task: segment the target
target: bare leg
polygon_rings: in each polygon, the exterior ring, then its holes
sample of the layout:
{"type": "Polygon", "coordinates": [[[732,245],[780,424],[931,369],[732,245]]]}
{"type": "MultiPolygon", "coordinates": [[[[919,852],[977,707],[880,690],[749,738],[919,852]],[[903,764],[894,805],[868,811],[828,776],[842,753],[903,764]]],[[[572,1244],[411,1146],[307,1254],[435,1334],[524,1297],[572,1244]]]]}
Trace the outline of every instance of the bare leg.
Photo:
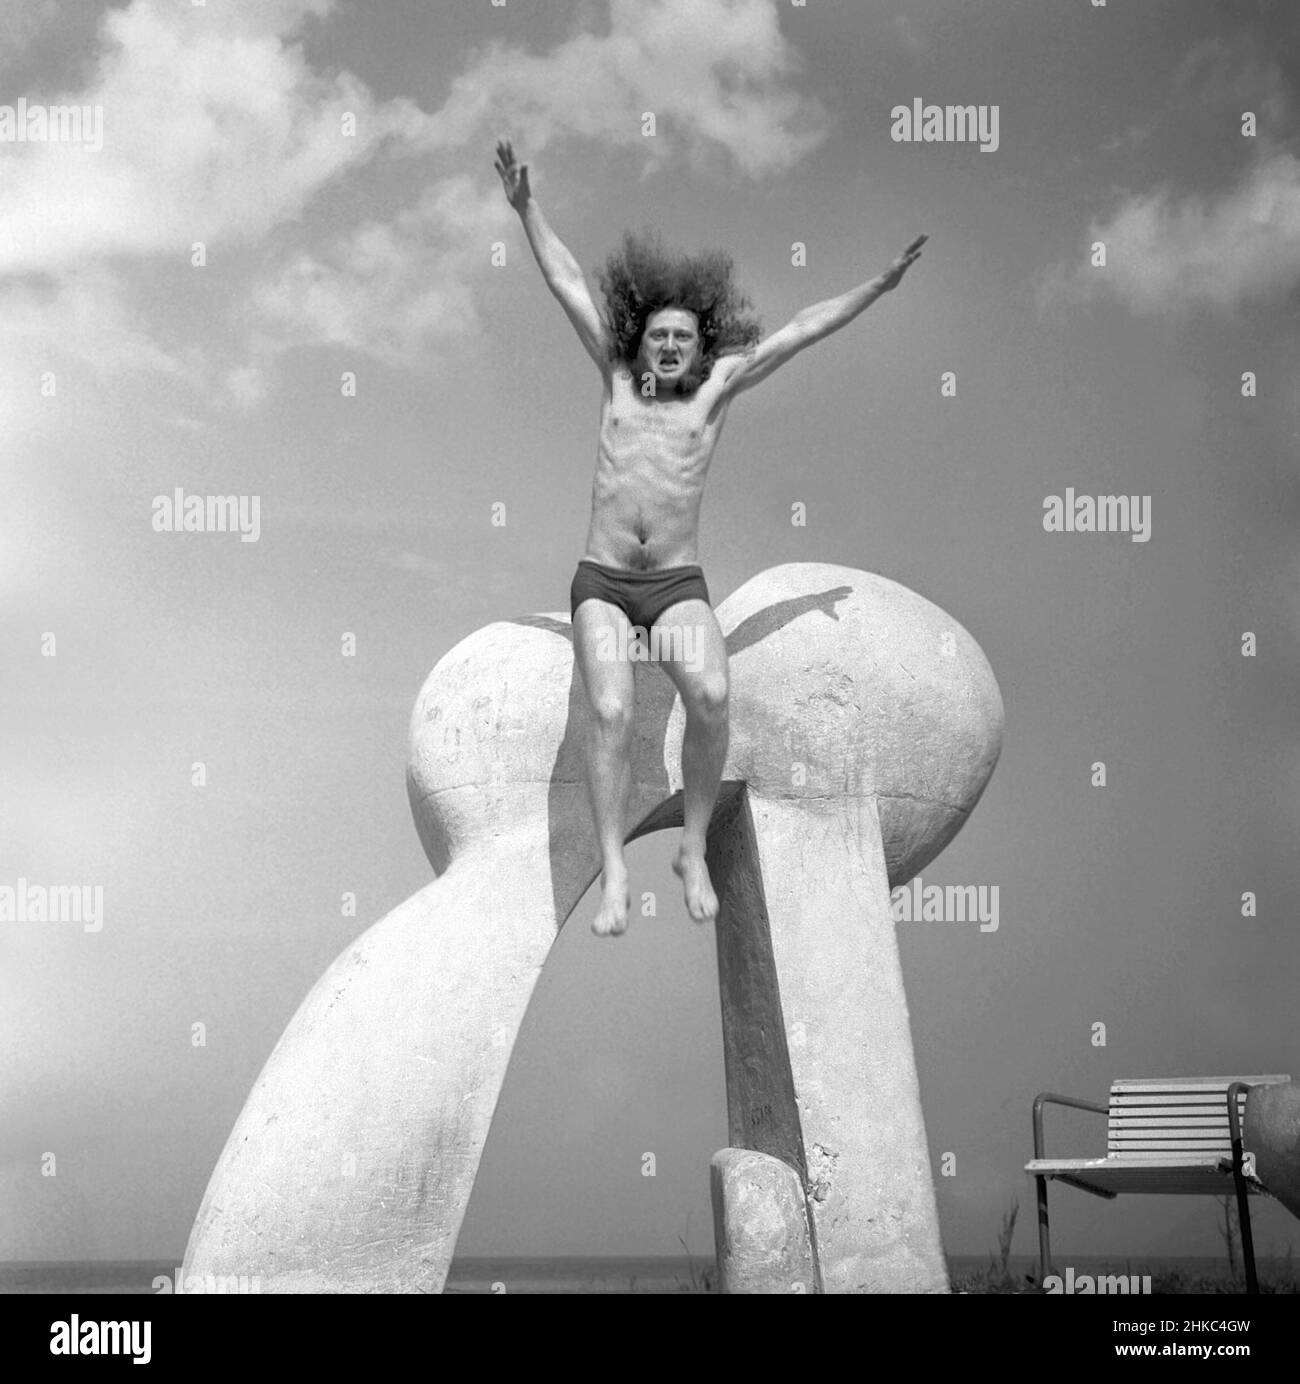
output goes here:
{"type": "Polygon", "coordinates": [[[606,657],[610,649],[627,649],[628,639],[619,640],[619,626],[628,624],[626,615],[611,603],[590,599],[580,604],[574,616],[575,654],[591,708],[589,736],[586,748],[587,783],[602,860],[602,899],[591,927],[597,935],[619,935],[627,930],[630,901],[628,872],[623,852],[627,807],[631,783],[631,747],[635,705],[633,665],[625,659],[606,657]]]}
{"type": "Polygon", "coordinates": [[[661,651],[661,665],[679,690],[686,712],[682,759],[684,825],[681,845],[672,867],[683,881],[687,911],[696,922],[716,920],[718,904],[705,861],[706,836],[721,782],[729,740],[728,701],[729,687],[725,640],[712,610],[704,600],[689,600],[670,607],[657,623],[662,635],[690,632],[691,642],[673,647],[671,657],[661,651]]]}

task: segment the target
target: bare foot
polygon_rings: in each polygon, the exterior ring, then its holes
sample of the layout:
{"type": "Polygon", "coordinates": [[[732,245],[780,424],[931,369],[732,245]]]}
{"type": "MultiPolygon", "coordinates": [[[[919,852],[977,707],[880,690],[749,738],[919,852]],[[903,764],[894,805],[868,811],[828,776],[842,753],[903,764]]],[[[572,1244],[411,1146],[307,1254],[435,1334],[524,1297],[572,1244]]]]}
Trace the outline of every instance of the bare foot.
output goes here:
{"type": "Polygon", "coordinates": [[[683,847],[673,861],[672,868],[683,881],[686,906],[691,917],[698,922],[715,920],[718,912],[718,903],[703,855],[689,852],[683,847]]]}
{"type": "Polygon", "coordinates": [[[599,936],[620,935],[627,930],[630,905],[630,893],[628,887],[628,872],[625,865],[602,871],[602,897],[600,905],[591,925],[594,933],[599,936]]]}

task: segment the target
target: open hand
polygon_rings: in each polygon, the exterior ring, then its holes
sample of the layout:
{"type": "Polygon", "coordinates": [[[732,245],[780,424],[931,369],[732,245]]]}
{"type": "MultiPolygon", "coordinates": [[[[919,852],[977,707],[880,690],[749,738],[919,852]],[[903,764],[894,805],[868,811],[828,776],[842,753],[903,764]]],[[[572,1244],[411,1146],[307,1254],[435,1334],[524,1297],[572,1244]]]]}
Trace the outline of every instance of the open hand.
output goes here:
{"type": "Polygon", "coordinates": [[[528,165],[517,165],[511,143],[507,139],[497,142],[497,158],[494,166],[500,176],[508,200],[517,213],[522,214],[531,196],[528,175],[528,165]]]}
{"type": "Polygon", "coordinates": [[[921,248],[929,236],[921,235],[910,244],[895,260],[888,270],[881,276],[882,284],[882,291],[888,291],[896,287],[906,271],[920,256],[921,248]]]}

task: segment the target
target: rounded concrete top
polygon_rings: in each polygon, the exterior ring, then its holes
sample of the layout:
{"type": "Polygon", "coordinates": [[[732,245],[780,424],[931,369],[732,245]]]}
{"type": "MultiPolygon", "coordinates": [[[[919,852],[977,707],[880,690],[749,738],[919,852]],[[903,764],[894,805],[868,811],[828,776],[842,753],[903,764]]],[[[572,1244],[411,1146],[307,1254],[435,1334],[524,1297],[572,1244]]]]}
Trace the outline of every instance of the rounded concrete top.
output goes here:
{"type": "MultiPolygon", "coordinates": [[[[1004,712],[995,678],[979,646],[957,622],[915,592],[876,574],[830,564],[796,562],[762,571],[719,605],[716,613],[728,643],[731,741],[723,781],[743,781],[764,795],[802,798],[860,795],[877,799],[892,885],[907,881],[953,837],[985,788],[1000,751],[1004,712]]],[[[574,662],[568,615],[553,614],[492,623],[461,641],[436,665],[419,693],[412,719],[408,785],[420,835],[437,870],[468,840],[500,830],[502,815],[519,810],[523,786],[584,782],[586,702],[574,662]]],[[[634,754],[634,780],[661,786],[664,798],[680,787],[679,753],[684,716],[679,700],[661,729],[642,693],[652,686],[638,677],[638,738],[634,754]]]]}

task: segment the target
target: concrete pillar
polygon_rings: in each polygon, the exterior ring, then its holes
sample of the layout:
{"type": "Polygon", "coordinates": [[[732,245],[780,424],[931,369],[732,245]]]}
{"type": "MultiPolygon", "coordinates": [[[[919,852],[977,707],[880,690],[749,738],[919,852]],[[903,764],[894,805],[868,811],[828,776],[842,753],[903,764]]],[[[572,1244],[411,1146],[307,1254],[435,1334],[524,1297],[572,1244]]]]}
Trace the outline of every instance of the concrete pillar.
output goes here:
{"type": "Polygon", "coordinates": [[[749,805],[761,870],[807,1168],[808,1188],[822,1278],[826,1292],[947,1292],[948,1285],[875,800],[846,798],[819,804],[750,796],[749,805]]]}
{"type": "Polygon", "coordinates": [[[767,799],[747,791],[736,795],[714,821],[708,862],[721,898],[717,935],[731,1143],[779,1158],[800,1176],[807,1191],[822,1285],[827,1292],[946,1292],[948,1287],[876,807],[872,799],[767,799]]]}

